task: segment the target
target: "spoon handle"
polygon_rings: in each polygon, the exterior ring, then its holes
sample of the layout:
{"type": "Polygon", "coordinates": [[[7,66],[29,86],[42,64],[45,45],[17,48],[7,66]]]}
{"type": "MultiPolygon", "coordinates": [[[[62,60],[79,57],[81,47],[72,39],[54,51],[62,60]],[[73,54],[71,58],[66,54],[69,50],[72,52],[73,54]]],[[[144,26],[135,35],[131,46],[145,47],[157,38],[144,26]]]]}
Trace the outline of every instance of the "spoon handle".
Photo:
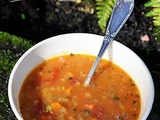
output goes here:
{"type": "Polygon", "coordinates": [[[107,27],[106,32],[104,37],[103,42],[101,46],[100,50],[96,59],[88,75],[86,80],[85,80],[84,84],[88,85],[89,84],[91,79],[98,64],[100,60],[108,46],[113,40],[119,31],[127,20],[131,14],[133,10],[134,6],[134,0],[117,0],[117,1],[113,9],[110,20],[109,19],[109,23],[107,27]]]}

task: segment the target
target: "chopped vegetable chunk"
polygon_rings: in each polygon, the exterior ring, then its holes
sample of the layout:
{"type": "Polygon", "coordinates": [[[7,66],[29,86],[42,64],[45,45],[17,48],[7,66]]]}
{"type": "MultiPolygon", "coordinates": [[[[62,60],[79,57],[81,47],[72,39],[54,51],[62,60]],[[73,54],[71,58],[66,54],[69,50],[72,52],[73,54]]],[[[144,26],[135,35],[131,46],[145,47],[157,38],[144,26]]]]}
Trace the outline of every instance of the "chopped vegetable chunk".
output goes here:
{"type": "Polygon", "coordinates": [[[52,104],[51,102],[51,107],[53,111],[60,111],[61,107],[61,105],[57,102],[53,102],[52,104]]]}

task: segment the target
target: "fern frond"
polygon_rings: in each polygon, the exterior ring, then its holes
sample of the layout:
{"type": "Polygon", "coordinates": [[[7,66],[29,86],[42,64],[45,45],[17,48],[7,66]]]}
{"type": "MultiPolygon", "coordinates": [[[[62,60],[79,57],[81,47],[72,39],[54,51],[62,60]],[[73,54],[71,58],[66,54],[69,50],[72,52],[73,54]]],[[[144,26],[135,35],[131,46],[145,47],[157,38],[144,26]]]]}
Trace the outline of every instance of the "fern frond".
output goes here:
{"type": "MultiPolygon", "coordinates": [[[[157,38],[160,38],[160,26],[158,26],[155,28],[155,33],[156,33],[157,38]]],[[[158,39],[159,40],[159,39],[158,39]]]]}
{"type": "Polygon", "coordinates": [[[157,36],[157,37],[160,41],[160,0],[151,0],[143,5],[146,7],[150,7],[153,9],[151,10],[145,14],[147,17],[152,17],[153,18],[153,22],[155,27],[155,32],[157,36]]]}
{"type": "Polygon", "coordinates": [[[103,31],[101,32],[105,32],[106,24],[108,21],[112,12],[113,7],[115,4],[116,0],[96,0],[96,2],[97,8],[96,6],[97,14],[97,18],[99,19],[98,22],[99,25],[101,30],[103,31]]]}
{"type": "Polygon", "coordinates": [[[157,0],[152,0],[144,4],[145,7],[160,7],[159,1],[157,0]]]}

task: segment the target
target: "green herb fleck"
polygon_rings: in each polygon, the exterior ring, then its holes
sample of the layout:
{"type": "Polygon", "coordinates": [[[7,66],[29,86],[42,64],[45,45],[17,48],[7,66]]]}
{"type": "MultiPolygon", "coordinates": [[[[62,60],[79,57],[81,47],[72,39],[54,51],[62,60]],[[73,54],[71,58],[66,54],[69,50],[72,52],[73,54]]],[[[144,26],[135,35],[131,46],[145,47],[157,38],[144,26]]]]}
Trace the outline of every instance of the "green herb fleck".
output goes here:
{"type": "Polygon", "coordinates": [[[47,105],[49,106],[46,106],[46,112],[51,112],[52,110],[51,106],[47,105]]]}
{"type": "Polygon", "coordinates": [[[120,98],[118,96],[114,95],[113,98],[115,100],[120,100],[120,98]]]}
{"type": "Polygon", "coordinates": [[[69,76],[68,80],[72,80],[74,78],[70,77],[69,76]]]}
{"type": "Polygon", "coordinates": [[[20,15],[21,19],[25,20],[26,18],[25,14],[21,13],[20,15]]]}
{"type": "Polygon", "coordinates": [[[109,67],[111,68],[109,69],[114,70],[114,67],[112,66],[109,67]]]}
{"type": "Polygon", "coordinates": [[[84,112],[85,114],[89,114],[89,110],[84,110],[84,112]]]}
{"type": "Polygon", "coordinates": [[[138,115],[134,114],[131,116],[135,117],[138,115]]]}
{"type": "Polygon", "coordinates": [[[133,102],[133,104],[136,104],[137,103],[134,99],[133,102]]]}
{"type": "Polygon", "coordinates": [[[96,72],[94,72],[93,76],[96,76],[96,72]]]}
{"type": "Polygon", "coordinates": [[[74,108],[73,111],[76,111],[78,109],[74,108]]]}
{"type": "Polygon", "coordinates": [[[70,56],[74,56],[74,54],[72,53],[70,53],[70,56]]]}
{"type": "Polygon", "coordinates": [[[63,70],[63,67],[61,67],[61,70],[63,70]]]}

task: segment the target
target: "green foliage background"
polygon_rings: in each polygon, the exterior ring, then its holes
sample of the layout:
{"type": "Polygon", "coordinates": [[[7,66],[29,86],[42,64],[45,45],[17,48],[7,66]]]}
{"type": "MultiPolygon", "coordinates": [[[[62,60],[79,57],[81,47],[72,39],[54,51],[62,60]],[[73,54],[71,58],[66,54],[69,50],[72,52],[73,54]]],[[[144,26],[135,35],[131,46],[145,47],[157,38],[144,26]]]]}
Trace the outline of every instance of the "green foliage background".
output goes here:
{"type": "Polygon", "coordinates": [[[28,49],[32,46],[32,44],[30,40],[28,40],[18,37],[9,34],[4,32],[0,32],[0,120],[13,120],[11,119],[15,118],[13,113],[9,105],[8,92],[8,82],[11,71],[13,68],[13,67],[21,55],[28,49]]]}
{"type": "MultiPolygon", "coordinates": [[[[89,3],[93,6],[96,11],[97,16],[98,20],[98,24],[103,33],[105,32],[107,22],[108,22],[113,8],[115,4],[115,2],[118,0],[95,0],[95,2],[92,1],[92,2],[89,0],[88,3],[89,3]]],[[[143,5],[146,7],[152,8],[151,9],[150,11],[146,13],[146,17],[152,17],[153,19],[154,28],[155,34],[157,38],[158,41],[160,41],[160,0],[149,0],[143,5]]],[[[83,0],[86,1],[88,0],[83,0]]]]}
{"type": "Polygon", "coordinates": [[[152,17],[153,19],[153,21],[155,29],[154,28],[155,32],[155,33],[158,39],[159,42],[160,40],[160,0],[151,0],[147,2],[143,5],[146,7],[150,7],[152,9],[150,11],[146,13],[147,18],[148,17],[152,17]]]}

